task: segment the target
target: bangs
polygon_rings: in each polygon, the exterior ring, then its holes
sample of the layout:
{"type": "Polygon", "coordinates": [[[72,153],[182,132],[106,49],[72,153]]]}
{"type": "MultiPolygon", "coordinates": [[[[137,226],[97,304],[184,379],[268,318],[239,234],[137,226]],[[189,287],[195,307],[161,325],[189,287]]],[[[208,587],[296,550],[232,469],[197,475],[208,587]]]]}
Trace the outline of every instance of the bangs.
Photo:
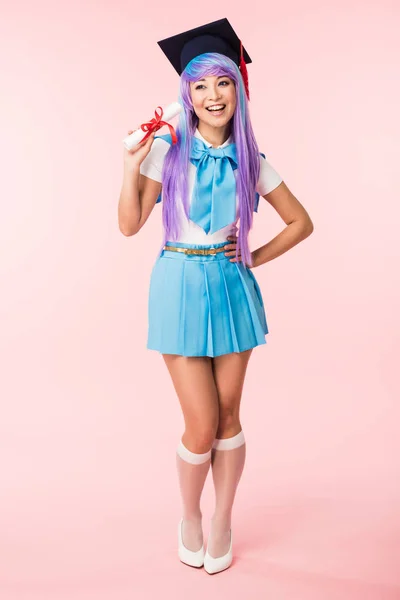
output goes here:
{"type": "Polygon", "coordinates": [[[194,82],[204,77],[211,76],[227,76],[236,81],[237,77],[236,72],[236,66],[234,62],[227,57],[217,53],[205,53],[196,57],[190,61],[182,73],[181,78],[187,82],[194,82]]]}

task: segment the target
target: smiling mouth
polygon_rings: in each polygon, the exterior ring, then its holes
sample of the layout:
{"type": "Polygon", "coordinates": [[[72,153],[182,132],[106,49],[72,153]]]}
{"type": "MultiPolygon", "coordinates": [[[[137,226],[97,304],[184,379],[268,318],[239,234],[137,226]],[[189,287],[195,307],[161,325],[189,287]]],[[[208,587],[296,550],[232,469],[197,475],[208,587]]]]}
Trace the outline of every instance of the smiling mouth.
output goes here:
{"type": "Polygon", "coordinates": [[[221,105],[221,108],[216,109],[212,107],[206,107],[206,110],[208,110],[208,112],[218,115],[222,113],[226,107],[226,105],[221,105]]]}

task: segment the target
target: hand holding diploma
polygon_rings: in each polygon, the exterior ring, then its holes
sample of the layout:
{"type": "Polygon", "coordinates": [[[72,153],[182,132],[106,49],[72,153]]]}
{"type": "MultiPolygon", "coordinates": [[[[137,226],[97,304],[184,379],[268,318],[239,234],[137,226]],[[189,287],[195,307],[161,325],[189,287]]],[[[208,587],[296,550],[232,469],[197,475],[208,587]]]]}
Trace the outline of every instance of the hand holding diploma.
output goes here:
{"type": "MultiPolygon", "coordinates": [[[[124,171],[129,172],[135,171],[139,169],[141,164],[144,160],[150,151],[153,143],[155,134],[157,132],[152,132],[146,140],[138,143],[129,151],[124,145],[124,171]]],[[[128,137],[134,133],[131,129],[128,132],[128,137]]]]}

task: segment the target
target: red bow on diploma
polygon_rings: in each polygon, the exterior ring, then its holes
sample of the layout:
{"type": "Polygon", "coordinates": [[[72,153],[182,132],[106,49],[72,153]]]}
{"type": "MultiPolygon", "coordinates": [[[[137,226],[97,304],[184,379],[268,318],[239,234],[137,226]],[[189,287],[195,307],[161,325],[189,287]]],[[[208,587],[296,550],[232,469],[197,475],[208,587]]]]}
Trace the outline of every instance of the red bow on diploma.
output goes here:
{"type": "Polygon", "coordinates": [[[161,106],[158,106],[161,112],[160,116],[157,113],[157,109],[155,109],[155,118],[153,118],[149,121],[145,123],[140,126],[142,130],[147,132],[142,141],[145,141],[151,134],[154,130],[154,132],[160,129],[164,125],[168,125],[172,139],[172,143],[175,144],[177,141],[177,136],[173,126],[169,123],[161,120],[163,114],[163,110],[161,106]]]}

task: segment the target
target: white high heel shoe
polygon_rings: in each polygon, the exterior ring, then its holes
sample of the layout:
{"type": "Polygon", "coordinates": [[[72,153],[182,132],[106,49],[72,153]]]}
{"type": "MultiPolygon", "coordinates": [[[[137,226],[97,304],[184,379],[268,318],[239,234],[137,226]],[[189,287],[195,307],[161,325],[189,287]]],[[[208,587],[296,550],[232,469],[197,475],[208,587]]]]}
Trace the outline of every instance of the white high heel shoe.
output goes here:
{"type": "Polygon", "coordinates": [[[228,551],[225,555],[216,558],[211,556],[208,552],[208,544],[204,559],[204,568],[209,574],[213,574],[219,572],[228,568],[231,564],[233,559],[232,544],[232,531],[230,528],[230,546],[228,551]]]}
{"type": "Polygon", "coordinates": [[[182,535],[182,528],[183,518],[181,519],[178,526],[178,551],[179,559],[184,563],[191,566],[198,567],[202,567],[204,563],[204,553],[205,555],[204,545],[197,551],[192,551],[185,547],[183,542],[182,535]]]}

